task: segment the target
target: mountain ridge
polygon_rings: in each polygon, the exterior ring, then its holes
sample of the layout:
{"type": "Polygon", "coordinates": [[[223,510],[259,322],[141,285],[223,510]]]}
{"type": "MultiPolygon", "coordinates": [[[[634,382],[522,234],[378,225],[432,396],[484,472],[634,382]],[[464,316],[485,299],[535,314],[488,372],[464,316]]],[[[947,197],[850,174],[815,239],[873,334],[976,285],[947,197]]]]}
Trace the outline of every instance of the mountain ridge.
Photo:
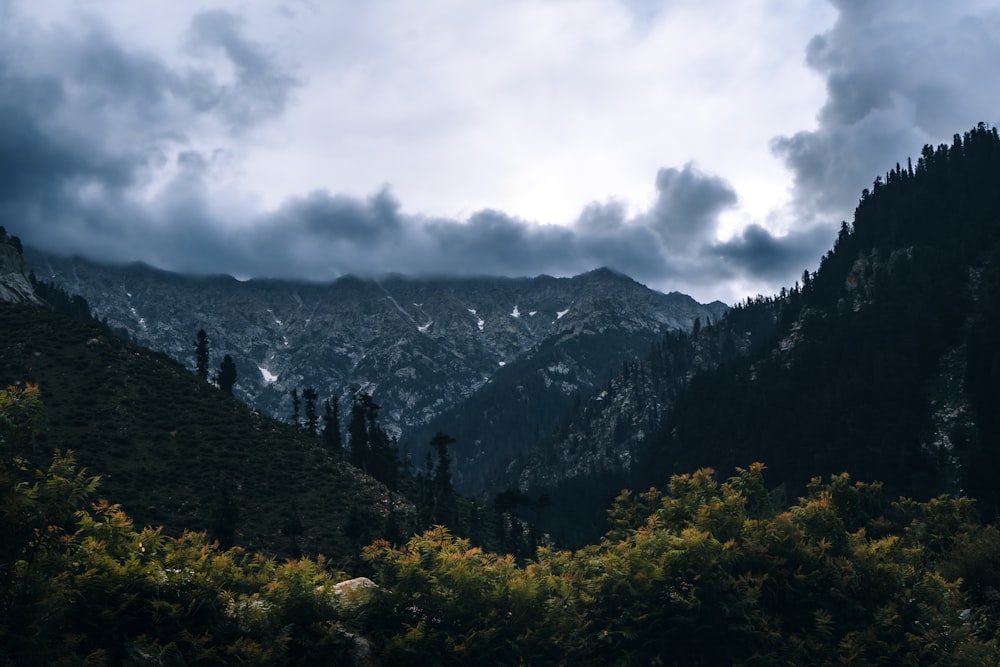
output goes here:
{"type": "Polygon", "coordinates": [[[293,413],[289,391],[314,386],[321,398],[340,399],[343,413],[354,390],[369,392],[378,400],[386,428],[395,435],[424,427],[486,386],[490,380],[511,376],[516,368],[527,374],[547,372],[530,359],[552,348],[570,350],[582,338],[591,342],[589,349],[563,355],[558,390],[567,397],[578,391],[589,391],[621,365],[623,359],[641,355],[664,331],[690,328],[696,320],[718,319],[727,307],[719,302],[702,306],[682,293],[659,293],[618,272],[602,268],[570,278],[450,277],[432,279],[391,273],[376,279],[345,276],[327,283],[266,279],[238,280],[230,276],[195,277],[166,272],[138,263],[118,267],[48,255],[28,248],[27,255],[35,275],[85,297],[96,315],[116,330],[125,329],[139,343],[164,352],[188,366],[193,361],[194,335],[200,327],[209,332],[213,367],[222,355],[231,354],[239,371],[234,393],[244,401],[284,420],[293,413]]]}
{"type": "Polygon", "coordinates": [[[414,504],[352,466],[343,450],[331,450],[318,439],[254,411],[201,380],[166,355],[133,346],[93,323],[81,322],[51,310],[20,304],[0,304],[0,377],[5,384],[28,383],[39,386],[46,416],[34,449],[41,462],[55,449],[72,449],[79,463],[102,477],[102,495],[115,503],[122,503],[140,525],[163,525],[168,533],[178,535],[185,530],[209,531],[213,539],[223,539],[228,530],[232,543],[274,554],[322,553],[343,566],[356,565],[358,544],[350,533],[351,514],[359,511],[365,535],[392,535],[418,527],[414,504]]]}
{"type": "MultiPolygon", "coordinates": [[[[509,471],[510,482],[529,494],[547,494],[563,507],[578,508],[586,499],[624,487],[639,489],[662,484],[671,474],[703,466],[726,471],[755,460],[767,462],[772,477],[790,497],[801,492],[813,476],[848,472],[858,478],[881,480],[888,492],[922,498],[961,491],[976,498],[985,517],[1000,517],[1000,495],[992,475],[1000,463],[1000,395],[996,381],[1000,365],[1000,199],[1000,137],[995,129],[980,125],[946,145],[924,148],[918,162],[896,167],[863,191],[852,224],[844,223],[833,248],[794,287],[738,305],[713,327],[703,327],[697,336],[669,336],[664,346],[611,380],[605,394],[586,400],[562,429],[509,471]],[[630,457],[616,466],[595,465],[604,455],[630,457]],[[691,380],[671,384],[679,363],[691,380]],[[707,354],[716,360],[696,368],[694,356],[707,354]]],[[[600,532],[600,508],[593,502],[587,518],[589,539],[600,532]]]]}

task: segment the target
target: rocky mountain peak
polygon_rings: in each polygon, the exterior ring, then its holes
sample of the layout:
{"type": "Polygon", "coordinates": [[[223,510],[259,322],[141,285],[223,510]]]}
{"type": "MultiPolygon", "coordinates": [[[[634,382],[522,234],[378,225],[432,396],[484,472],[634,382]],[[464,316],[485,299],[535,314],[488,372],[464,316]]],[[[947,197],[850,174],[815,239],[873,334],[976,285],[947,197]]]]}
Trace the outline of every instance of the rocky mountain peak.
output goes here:
{"type": "MultiPolygon", "coordinates": [[[[591,390],[619,368],[623,360],[641,355],[668,330],[689,329],[696,319],[718,318],[726,306],[703,306],[685,295],[660,293],[605,268],[571,278],[445,277],[382,276],[377,278],[344,277],[328,283],[184,276],[137,265],[114,267],[42,254],[28,249],[28,261],[39,276],[85,298],[97,316],[117,330],[127,331],[135,340],[193,367],[194,335],[203,327],[210,337],[212,371],[226,353],[234,359],[238,371],[235,392],[242,400],[284,420],[292,415],[290,390],[314,387],[322,399],[339,399],[346,410],[353,388],[369,392],[381,407],[381,422],[394,434],[416,433],[431,425],[460,433],[470,445],[482,437],[459,428],[454,411],[444,424],[439,419],[477,394],[493,408],[543,391],[550,398],[538,408],[553,414],[577,392],[591,390]]],[[[532,431],[550,426],[545,419],[532,427],[532,431]]]]}
{"type": "Polygon", "coordinates": [[[25,262],[20,241],[17,236],[9,236],[4,228],[0,226],[0,302],[13,303],[24,303],[36,305],[43,305],[42,301],[37,296],[27,275],[25,262]]]}

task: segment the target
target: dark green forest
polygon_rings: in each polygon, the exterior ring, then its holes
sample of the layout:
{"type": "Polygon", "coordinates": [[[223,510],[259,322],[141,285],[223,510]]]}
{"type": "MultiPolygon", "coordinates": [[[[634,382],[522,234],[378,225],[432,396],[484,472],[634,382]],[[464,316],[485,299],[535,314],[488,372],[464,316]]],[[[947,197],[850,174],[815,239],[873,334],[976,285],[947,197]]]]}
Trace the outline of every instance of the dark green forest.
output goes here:
{"type": "Polygon", "coordinates": [[[776,313],[775,328],[762,352],[720,365],[714,372],[697,375],[680,395],[652,455],[678,470],[706,464],[726,469],[750,458],[768,461],[773,474],[798,492],[812,475],[849,471],[864,479],[880,479],[891,492],[923,498],[960,491],[975,498],[986,519],[996,519],[999,489],[983,472],[996,469],[1000,452],[997,424],[998,314],[997,285],[1000,280],[1000,141],[995,130],[981,125],[947,145],[925,149],[915,165],[897,166],[862,194],[852,226],[844,223],[834,248],[823,258],[818,268],[775,304],[764,301],[747,303],[745,310],[761,309],[776,313]],[[937,414],[948,400],[965,411],[958,419],[937,414]]]}
{"type": "MultiPolygon", "coordinates": [[[[571,507],[581,515],[578,526],[567,533],[573,543],[595,539],[605,527],[596,518],[601,500],[618,487],[643,488],[660,484],[663,476],[707,466],[727,471],[750,460],[768,461],[770,478],[789,499],[801,494],[812,477],[847,471],[861,479],[882,481],[888,492],[926,500],[944,492],[974,497],[985,520],[994,521],[1000,504],[1000,489],[991,478],[1000,457],[997,384],[1000,265],[1000,145],[996,129],[981,125],[936,148],[926,146],[915,164],[898,165],[862,193],[852,224],[843,223],[834,247],[797,284],[774,296],[756,296],[736,305],[723,319],[691,333],[673,332],[607,387],[660,410],[623,415],[626,429],[644,428],[652,434],[632,452],[638,462],[629,470],[609,471],[584,479],[569,480],[554,488],[534,487],[532,493],[547,493],[558,507],[571,507]]],[[[568,433],[585,436],[608,417],[592,398],[540,447],[552,460],[568,433]]]]}
{"type": "MultiPolygon", "coordinates": [[[[360,391],[342,413],[346,436],[323,432],[335,413],[310,394],[313,411],[289,425],[265,418],[172,361],[118,340],[70,296],[48,294],[66,314],[21,305],[0,307],[0,660],[7,664],[444,664],[579,665],[1000,664],[1000,534],[994,526],[1000,502],[994,478],[1000,451],[1000,396],[1000,141],[996,129],[981,125],[877,178],[817,269],[780,294],[746,299],[721,320],[669,335],[607,384],[606,391],[629,391],[643,409],[611,430],[624,443],[638,418],[646,432],[633,468],[500,495],[493,504],[460,497],[451,486],[451,437],[441,432],[429,443],[435,455],[415,470],[398,463],[396,445],[378,425],[378,405],[360,391]],[[338,585],[362,574],[371,580],[338,585]]],[[[538,448],[554,460],[567,434],[593,432],[601,411],[594,398],[581,397],[538,448]]]]}

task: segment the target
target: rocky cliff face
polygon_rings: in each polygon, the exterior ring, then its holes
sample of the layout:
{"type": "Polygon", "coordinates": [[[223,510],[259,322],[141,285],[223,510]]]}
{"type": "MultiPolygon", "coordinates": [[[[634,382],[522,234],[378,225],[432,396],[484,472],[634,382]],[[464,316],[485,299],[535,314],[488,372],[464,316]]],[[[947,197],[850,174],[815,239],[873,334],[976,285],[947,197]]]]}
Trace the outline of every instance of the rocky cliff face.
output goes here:
{"type": "MultiPolygon", "coordinates": [[[[526,423],[538,422],[540,432],[575,393],[590,391],[621,367],[622,361],[646,353],[650,344],[668,330],[689,329],[696,318],[717,320],[727,308],[723,303],[701,305],[685,295],[657,293],[621,274],[602,269],[572,278],[409,278],[394,275],[378,279],[343,278],[327,285],[266,280],[241,282],[229,277],[191,278],[138,265],[112,267],[28,252],[31,265],[37,275],[87,299],[97,316],[130,333],[140,344],[165,352],[193,368],[195,334],[202,326],[209,333],[212,368],[229,353],[239,369],[235,393],[246,402],[282,419],[291,416],[290,389],[313,386],[321,398],[338,397],[344,414],[352,387],[370,392],[382,408],[382,420],[391,432],[419,445],[428,426],[452,432],[470,397],[505,406],[505,421],[518,405],[535,405],[520,414],[526,423]]],[[[479,449],[500,450],[477,433],[466,437],[479,449]]],[[[531,444],[518,437],[521,448],[531,444]]]]}
{"type": "Polygon", "coordinates": [[[24,259],[20,243],[17,237],[8,236],[5,231],[0,231],[0,302],[13,303],[25,303],[37,305],[42,305],[42,301],[37,296],[27,276],[24,259]]]}

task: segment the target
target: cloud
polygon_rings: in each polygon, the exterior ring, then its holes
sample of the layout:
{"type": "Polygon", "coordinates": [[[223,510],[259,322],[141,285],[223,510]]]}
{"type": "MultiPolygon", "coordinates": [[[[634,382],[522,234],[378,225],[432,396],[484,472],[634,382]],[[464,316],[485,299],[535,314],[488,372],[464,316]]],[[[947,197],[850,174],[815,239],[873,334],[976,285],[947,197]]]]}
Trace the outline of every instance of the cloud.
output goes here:
{"type": "MultiPolygon", "coordinates": [[[[698,10],[697,36],[685,35],[697,2],[671,8],[644,0],[585,4],[588,12],[566,13],[554,6],[471,16],[473,27],[442,5],[402,12],[397,23],[385,19],[401,7],[275,6],[172,14],[171,46],[140,42],[117,25],[88,13],[32,20],[0,0],[0,223],[41,249],[116,261],[140,260],[177,271],[327,280],[345,273],[572,274],[608,265],[656,288],[685,291],[703,300],[774,290],[815,267],[870,180],[929,142],[947,141],[997,108],[1000,85],[1000,14],[984,2],[831,2],[839,14],[832,28],[809,41],[804,60],[827,84],[816,127],[757,141],[785,164],[793,178],[788,206],[748,215],[746,201],[782,188],[762,182],[741,141],[775,119],[788,96],[779,90],[768,115],[742,107],[763,94],[753,72],[789,66],[768,50],[748,54],[735,70],[715,56],[744,26],[732,17],[718,34],[711,14],[698,10]],[[631,177],[626,191],[608,184],[626,170],[616,147],[629,142],[683,151],[643,161],[647,182],[631,177]],[[547,225],[520,212],[519,200],[578,203],[609,193],[630,198],[595,201],[557,217],[564,225],[547,225]],[[299,35],[309,46],[289,53],[320,59],[318,69],[290,71],[272,48],[299,35]],[[705,113],[714,132],[683,130],[682,119],[705,113]],[[402,200],[381,180],[408,179],[402,200]],[[706,160],[689,161],[702,142],[715,149],[706,160]],[[741,80],[734,109],[725,95],[734,80],[741,80]],[[499,205],[483,193],[514,192],[499,205]],[[459,203],[426,208],[438,196],[459,203]],[[339,19],[313,31],[313,21],[339,19]],[[510,42],[508,58],[495,57],[510,42]],[[669,142],[663,128],[681,135],[669,142]]],[[[741,8],[768,36],[782,35],[777,17],[741,8]]],[[[769,124],[763,138],[783,130],[769,124]]]]}
{"type": "MultiPolygon", "coordinates": [[[[149,51],[128,47],[111,27],[90,15],[81,16],[71,27],[63,22],[45,26],[21,17],[6,6],[0,28],[0,219],[30,243],[56,250],[85,253],[114,260],[140,259],[195,268],[195,263],[168,255],[169,248],[188,251],[185,228],[193,219],[208,227],[221,222],[208,203],[209,160],[192,146],[204,125],[229,127],[240,136],[281,111],[296,83],[259,46],[243,38],[239,19],[222,11],[196,15],[190,29],[196,44],[219,48],[236,73],[234,83],[217,82],[211,64],[183,67],[171,66],[149,51]]],[[[212,236],[222,234],[219,229],[194,235],[213,248],[223,245],[212,236]]]]}
{"type": "Polygon", "coordinates": [[[33,72],[0,69],[0,167],[9,178],[0,183],[0,217],[29,243],[51,251],[82,254],[111,261],[141,260],[168,269],[187,272],[329,280],[345,273],[568,275],[607,265],[657,286],[668,278],[698,280],[719,257],[711,251],[719,215],[739,201],[730,183],[689,163],[680,168],[663,168],[656,174],[650,208],[630,216],[622,202],[591,203],[571,225],[543,225],[493,209],[481,209],[463,219],[407,213],[388,185],[363,198],[322,189],[288,197],[269,210],[240,201],[240,192],[222,193],[216,179],[228,154],[198,140],[204,123],[221,123],[239,137],[283,110],[297,84],[258,44],[245,38],[241,18],[225,11],[199,13],[190,24],[188,49],[205,63],[196,67],[171,66],[153,54],[125,46],[113,30],[99,22],[71,34],[60,28],[36,29],[32,39],[19,45],[13,27],[6,30],[10,47],[26,49],[35,63],[33,72]],[[210,59],[221,55],[232,67],[228,80],[210,59]]]}
{"type": "Polygon", "coordinates": [[[387,186],[365,200],[321,191],[286,202],[273,213],[265,213],[241,231],[241,243],[211,257],[218,271],[281,277],[329,278],[346,273],[369,275],[393,271],[414,274],[501,275],[574,274],[605,265],[655,285],[667,279],[696,280],[719,273],[714,231],[718,214],[736,200],[731,188],[719,177],[701,172],[691,164],[681,169],[663,169],[657,179],[657,196],[652,208],[629,218],[620,202],[594,203],[584,208],[574,225],[564,226],[539,224],[485,208],[462,220],[406,214],[387,186]],[[665,239],[684,238],[684,246],[667,244],[665,239]]]}
{"type": "Polygon", "coordinates": [[[673,168],[660,169],[656,177],[657,200],[645,218],[646,224],[656,231],[672,250],[681,250],[690,248],[692,244],[703,241],[713,235],[718,217],[724,210],[737,204],[738,198],[731,185],[719,177],[702,173],[690,162],[680,170],[673,168]]]}
{"type": "Polygon", "coordinates": [[[787,277],[808,268],[814,269],[823,251],[831,246],[830,234],[824,226],[813,226],[793,231],[782,237],[778,237],[759,224],[750,224],[736,237],[713,246],[712,252],[727,266],[732,267],[743,275],[776,282],[787,281],[787,277]]]}
{"type": "Polygon", "coordinates": [[[190,33],[190,43],[195,53],[219,49],[236,70],[233,83],[217,85],[211,94],[201,97],[210,106],[217,105],[233,128],[243,129],[280,114],[287,105],[291,92],[299,85],[299,81],[280,66],[259,44],[247,39],[243,32],[243,18],[226,10],[211,10],[200,13],[193,18],[190,33]]]}
{"type": "Polygon", "coordinates": [[[818,116],[818,128],[775,138],[771,149],[786,162],[794,177],[794,212],[801,224],[836,224],[850,215],[864,186],[908,156],[916,156],[924,143],[950,142],[951,135],[968,129],[980,121],[994,122],[1000,79],[1000,14],[990,4],[968,0],[949,2],[894,0],[875,3],[832,0],[839,13],[833,28],[809,41],[806,56],[807,64],[826,79],[827,98],[818,116]]]}

